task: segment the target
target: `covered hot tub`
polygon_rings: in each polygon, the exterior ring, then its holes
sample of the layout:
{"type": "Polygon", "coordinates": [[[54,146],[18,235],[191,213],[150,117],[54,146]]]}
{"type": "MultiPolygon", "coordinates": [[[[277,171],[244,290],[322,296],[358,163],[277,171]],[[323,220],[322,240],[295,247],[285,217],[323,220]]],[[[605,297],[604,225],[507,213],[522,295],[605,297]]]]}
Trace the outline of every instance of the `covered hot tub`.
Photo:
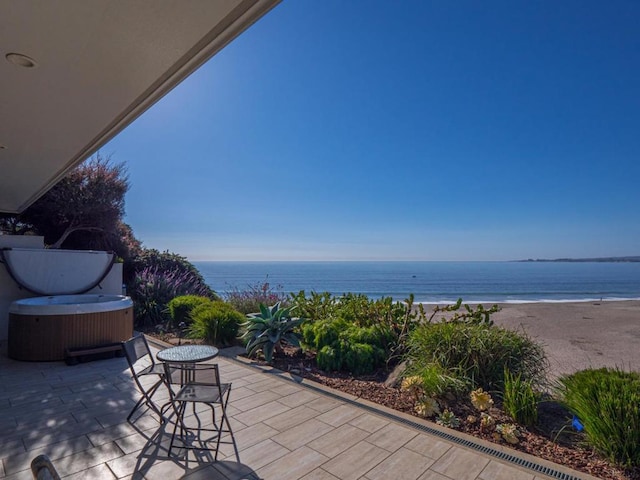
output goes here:
{"type": "Polygon", "coordinates": [[[133,335],[133,304],[131,299],[127,296],[87,294],[83,295],[62,295],[21,299],[13,302],[9,309],[8,352],[10,358],[27,361],[57,361],[65,359],[65,349],[75,349],[110,344],[126,340],[133,335]]]}

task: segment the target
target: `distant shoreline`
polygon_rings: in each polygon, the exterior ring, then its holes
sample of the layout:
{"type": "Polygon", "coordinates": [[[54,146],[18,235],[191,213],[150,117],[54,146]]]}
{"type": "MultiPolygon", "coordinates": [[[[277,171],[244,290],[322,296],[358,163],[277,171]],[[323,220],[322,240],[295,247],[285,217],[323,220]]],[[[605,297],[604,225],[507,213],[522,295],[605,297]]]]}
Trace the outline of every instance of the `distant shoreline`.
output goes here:
{"type": "MultiPolygon", "coordinates": [[[[526,299],[504,300],[466,300],[463,298],[462,304],[475,305],[481,304],[485,306],[496,304],[500,306],[507,305],[511,305],[515,306],[522,305],[535,305],[540,304],[555,305],[578,304],[597,304],[611,302],[640,302],[640,297],[621,297],[611,298],[603,297],[601,298],[584,298],[562,299],[526,299]]],[[[436,306],[451,305],[456,303],[456,301],[445,301],[414,301],[414,305],[421,304],[426,307],[431,306],[436,306]]]]}
{"type": "Polygon", "coordinates": [[[591,263],[595,262],[602,263],[636,263],[640,262],[640,256],[626,256],[622,257],[609,257],[587,258],[569,258],[547,259],[536,259],[516,260],[516,262],[546,262],[569,263],[591,263]]]}

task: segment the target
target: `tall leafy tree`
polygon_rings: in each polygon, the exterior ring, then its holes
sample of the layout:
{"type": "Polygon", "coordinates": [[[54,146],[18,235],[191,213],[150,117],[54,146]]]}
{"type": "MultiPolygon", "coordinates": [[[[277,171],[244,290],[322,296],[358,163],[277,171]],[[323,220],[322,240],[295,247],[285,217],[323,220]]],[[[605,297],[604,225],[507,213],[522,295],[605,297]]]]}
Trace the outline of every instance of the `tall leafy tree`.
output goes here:
{"type": "Polygon", "coordinates": [[[125,164],[112,162],[110,157],[105,157],[99,153],[73,170],[20,215],[3,215],[0,219],[0,229],[6,233],[42,235],[49,248],[94,249],[112,250],[127,260],[140,254],[141,246],[128,225],[122,221],[124,215],[125,195],[129,188],[129,182],[125,164]]]}

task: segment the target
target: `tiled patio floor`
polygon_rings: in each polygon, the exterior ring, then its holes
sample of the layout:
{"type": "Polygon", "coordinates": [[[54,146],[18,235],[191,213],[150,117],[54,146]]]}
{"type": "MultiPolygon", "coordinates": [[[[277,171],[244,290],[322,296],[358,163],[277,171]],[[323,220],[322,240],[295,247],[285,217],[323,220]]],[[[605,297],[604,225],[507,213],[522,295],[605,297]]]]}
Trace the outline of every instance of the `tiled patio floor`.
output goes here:
{"type": "MultiPolygon", "coordinates": [[[[2,355],[0,359],[0,477],[8,479],[31,479],[29,461],[43,452],[51,458],[63,477],[74,479],[101,479],[128,478],[169,480],[183,478],[192,479],[357,480],[400,479],[423,480],[539,480],[551,478],[424,432],[354,403],[350,397],[338,397],[304,387],[274,374],[221,357],[217,359],[223,380],[233,382],[229,411],[239,450],[240,464],[236,460],[230,445],[223,446],[217,462],[213,462],[213,453],[174,451],[170,457],[167,450],[169,436],[150,414],[145,414],[132,426],[124,420],[138,397],[124,358],[118,358],[70,366],[61,363],[33,363],[15,362],[2,355]]],[[[592,478],[556,465],[535,461],[577,478],[592,478]]]]}

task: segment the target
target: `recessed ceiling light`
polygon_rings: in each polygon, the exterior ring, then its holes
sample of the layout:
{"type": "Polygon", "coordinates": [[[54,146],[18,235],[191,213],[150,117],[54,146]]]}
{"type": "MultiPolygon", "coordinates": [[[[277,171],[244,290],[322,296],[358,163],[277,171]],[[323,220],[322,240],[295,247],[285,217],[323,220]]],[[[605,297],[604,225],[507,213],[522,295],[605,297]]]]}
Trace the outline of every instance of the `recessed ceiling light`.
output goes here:
{"type": "Polygon", "coordinates": [[[17,53],[8,53],[5,57],[7,61],[17,66],[28,68],[33,68],[37,66],[37,64],[35,60],[25,55],[17,53]]]}

